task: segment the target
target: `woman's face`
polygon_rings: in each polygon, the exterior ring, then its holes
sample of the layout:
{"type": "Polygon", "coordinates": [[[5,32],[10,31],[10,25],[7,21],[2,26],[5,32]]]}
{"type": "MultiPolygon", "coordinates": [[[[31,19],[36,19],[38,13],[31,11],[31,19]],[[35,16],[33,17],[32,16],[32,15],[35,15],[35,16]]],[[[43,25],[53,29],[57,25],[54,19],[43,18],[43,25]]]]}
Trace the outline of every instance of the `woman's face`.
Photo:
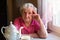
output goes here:
{"type": "Polygon", "coordinates": [[[25,23],[26,22],[31,22],[32,18],[32,16],[33,12],[32,14],[33,9],[31,8],[25,8],[22,13],[22,17],[25,23]]]}

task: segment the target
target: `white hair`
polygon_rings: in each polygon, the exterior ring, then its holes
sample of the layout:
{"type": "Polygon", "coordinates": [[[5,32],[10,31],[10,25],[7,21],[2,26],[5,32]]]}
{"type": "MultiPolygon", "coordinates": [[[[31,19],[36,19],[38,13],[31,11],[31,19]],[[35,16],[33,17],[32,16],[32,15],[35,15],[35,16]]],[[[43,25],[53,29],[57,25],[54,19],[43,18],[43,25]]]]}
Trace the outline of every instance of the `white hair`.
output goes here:
{"type": "Polygon", "coordinates": [[[20,11],[24,9],[25,8],[29,8],[32,7],[37,13],[37,8],[31,3],[25,3],[20,9],[20,11]]]}

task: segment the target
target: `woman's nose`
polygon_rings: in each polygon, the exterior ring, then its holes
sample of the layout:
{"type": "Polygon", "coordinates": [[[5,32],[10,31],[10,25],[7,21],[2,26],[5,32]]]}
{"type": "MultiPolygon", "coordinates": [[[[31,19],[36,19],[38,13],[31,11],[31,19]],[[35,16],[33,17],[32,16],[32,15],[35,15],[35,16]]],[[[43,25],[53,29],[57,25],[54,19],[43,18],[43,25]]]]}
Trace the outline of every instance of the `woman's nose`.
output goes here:
{"type": "Polygon", "coordinates": [[[28,18],[28,12],[26,15],[26,18],[28,18]]]}

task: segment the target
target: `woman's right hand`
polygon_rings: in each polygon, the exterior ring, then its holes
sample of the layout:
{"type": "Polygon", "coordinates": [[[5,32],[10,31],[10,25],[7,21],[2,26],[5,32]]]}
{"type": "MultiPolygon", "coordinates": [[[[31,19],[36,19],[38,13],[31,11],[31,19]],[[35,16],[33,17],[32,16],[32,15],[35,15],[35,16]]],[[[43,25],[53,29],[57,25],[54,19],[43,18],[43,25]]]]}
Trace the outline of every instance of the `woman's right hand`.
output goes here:
{"type": "Polygon", "coordinates": [[[33,12],[33,16],[32,14],[33,18],[34,19],[38,21],[41,19],[39,14],[37,14],[34,10],[33,12]]]}

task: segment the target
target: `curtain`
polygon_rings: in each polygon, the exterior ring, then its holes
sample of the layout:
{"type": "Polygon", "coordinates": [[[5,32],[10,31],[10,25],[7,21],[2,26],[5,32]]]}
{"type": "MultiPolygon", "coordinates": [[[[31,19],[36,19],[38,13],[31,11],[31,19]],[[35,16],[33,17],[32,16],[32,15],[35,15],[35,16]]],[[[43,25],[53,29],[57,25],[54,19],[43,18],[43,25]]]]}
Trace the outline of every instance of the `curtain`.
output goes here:
{"type": "Polygon", "coordinates": [[[47,30],[48,25],[47,27],[47,23],[53,21],[52,18],[53,20],[53,6],[52,2],[53,4],[52,0],[38,0],[38,10],[39,8],[38,12],[41,14],[42,20],[47,30]],[[40,2],[41,2],[41,3],[40,4],[40,2]],[[39,7],[39,5],[40,5],[40,6],[39,7]]]}

